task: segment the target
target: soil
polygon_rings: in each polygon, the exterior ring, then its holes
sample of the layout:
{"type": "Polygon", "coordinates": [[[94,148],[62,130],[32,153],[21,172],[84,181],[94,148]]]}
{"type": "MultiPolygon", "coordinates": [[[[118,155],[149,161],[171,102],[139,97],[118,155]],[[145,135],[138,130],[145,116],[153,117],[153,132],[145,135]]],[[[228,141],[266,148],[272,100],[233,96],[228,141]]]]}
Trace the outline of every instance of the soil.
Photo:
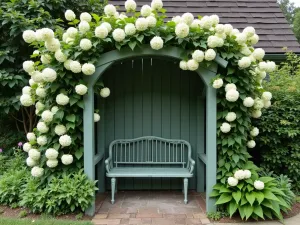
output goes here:
{"type": "MultiPolygon", "coordinates": [[[[289,218],[295,216],[300,213],[300,202],[298,202],[293,205],[291,210],[287,213],[283,213],[283,215],[284,219],[289,218]]],[[[214,221],[216,222],[223,223],[238,223],[245,222],[241,218],[237,216],[233,216],[232,218],[226,217],[223,218],[218,221],[214,221]]],[[[246,222],[258,222],[256,220],[250,219],[246,222]]],[[[265,220],[260,220],[263,221],[265,220]]],[[[266,221],[268,221],[267,219],[266,221]]]]}

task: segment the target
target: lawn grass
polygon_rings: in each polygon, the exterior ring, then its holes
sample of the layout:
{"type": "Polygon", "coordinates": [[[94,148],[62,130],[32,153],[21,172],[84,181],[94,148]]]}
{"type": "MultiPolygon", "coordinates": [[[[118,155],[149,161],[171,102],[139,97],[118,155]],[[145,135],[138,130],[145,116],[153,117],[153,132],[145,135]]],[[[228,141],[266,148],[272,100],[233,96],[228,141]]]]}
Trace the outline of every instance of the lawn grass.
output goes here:
{"type": "Polygon", "coordinates": [[[91,225],[93,224],[89,221],[76,221],[66,220],[48,219],[40,219],[36,220],[28,219],[14,219],[10,218],[0,217],[0,224],[3,225],[91,225]]]}

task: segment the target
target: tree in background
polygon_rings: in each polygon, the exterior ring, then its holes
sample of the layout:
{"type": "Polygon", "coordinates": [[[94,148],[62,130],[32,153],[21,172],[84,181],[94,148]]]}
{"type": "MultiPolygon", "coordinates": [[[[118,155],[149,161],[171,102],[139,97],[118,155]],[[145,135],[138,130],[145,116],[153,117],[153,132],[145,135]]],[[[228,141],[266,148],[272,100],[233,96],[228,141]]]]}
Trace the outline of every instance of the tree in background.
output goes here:
{"type": "Polygon", "coordinates": [[[300,42],[300,8],[298,8],[295,10],[295,14],[293,24],[293,28],[295,35],[299,42],[300,42]]]}
{"type": "Polygon", "coordinates": [[[2,0],[0,3],[0,114],[2,119],[4,114],[8,114],[8,119],[15,121],[17,129],[27,132],[31,131],[36,123],[36,119],[34,115],[34,107],[27,108],[21,107],[19,99],[21,94],[20,91],[23,86],[28,83],[29,77],[22,69],[22,64],[33,52],[32,48],[25,43],[22,38],[22,32],[29,29],[35,29],[39,27],[45,27],[54,28],[59,26],[63,28],[66,26],[67,22],[56,18],[64,18],[63,15],[66,9],[72,9],[76,12],[82,12],[87,11],[102,14],[104,1],[100,0],[78,0],[74,1],[66,0],[13,0],[2,0]]]}

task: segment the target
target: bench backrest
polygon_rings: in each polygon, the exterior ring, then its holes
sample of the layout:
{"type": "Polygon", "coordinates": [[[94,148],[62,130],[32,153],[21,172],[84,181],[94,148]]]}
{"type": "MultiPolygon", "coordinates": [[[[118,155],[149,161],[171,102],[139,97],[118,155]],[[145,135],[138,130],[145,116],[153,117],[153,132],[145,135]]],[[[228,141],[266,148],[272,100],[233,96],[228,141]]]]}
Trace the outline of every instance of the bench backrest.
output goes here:
{"type": "Polygon", "coordinates": [[[191,147],[190,143],[184,140],[166,139],[158,137],[150,136],[147,136],[134,139],[122,139],[116,140],[111,143],[109,147],[109,156],[112,160],[113,167],[122,167],[130,165],[138,165],[136,164],[145,165],[167,165],[177,167],[188,167],[189,159],[191,159],[191,147]]]}

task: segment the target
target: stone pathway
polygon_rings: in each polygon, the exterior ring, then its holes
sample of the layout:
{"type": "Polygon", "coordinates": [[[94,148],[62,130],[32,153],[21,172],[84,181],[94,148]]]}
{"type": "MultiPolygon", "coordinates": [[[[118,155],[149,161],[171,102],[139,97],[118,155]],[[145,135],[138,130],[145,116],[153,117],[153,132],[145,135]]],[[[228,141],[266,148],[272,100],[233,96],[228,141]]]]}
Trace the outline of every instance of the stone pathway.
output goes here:
{"type": "Polygon", "coordinates": [[[207,218],[205,212],[206,211],[205,204],[205,195],[202,193],[190,192],[188,197],[189,202],[186,206],[183,202],[183,194],[179,191],[127,191],[125,192],[118,192],[116,196],[116,201],[113,206],[110,202],[110,194],[102,195],[98,197],[97,205],[96,209],[97,213],[92,221],[94,225],[111,224],[154,224],[158,225],[181,224],[209,224],[210,222],[207,218]]]}

